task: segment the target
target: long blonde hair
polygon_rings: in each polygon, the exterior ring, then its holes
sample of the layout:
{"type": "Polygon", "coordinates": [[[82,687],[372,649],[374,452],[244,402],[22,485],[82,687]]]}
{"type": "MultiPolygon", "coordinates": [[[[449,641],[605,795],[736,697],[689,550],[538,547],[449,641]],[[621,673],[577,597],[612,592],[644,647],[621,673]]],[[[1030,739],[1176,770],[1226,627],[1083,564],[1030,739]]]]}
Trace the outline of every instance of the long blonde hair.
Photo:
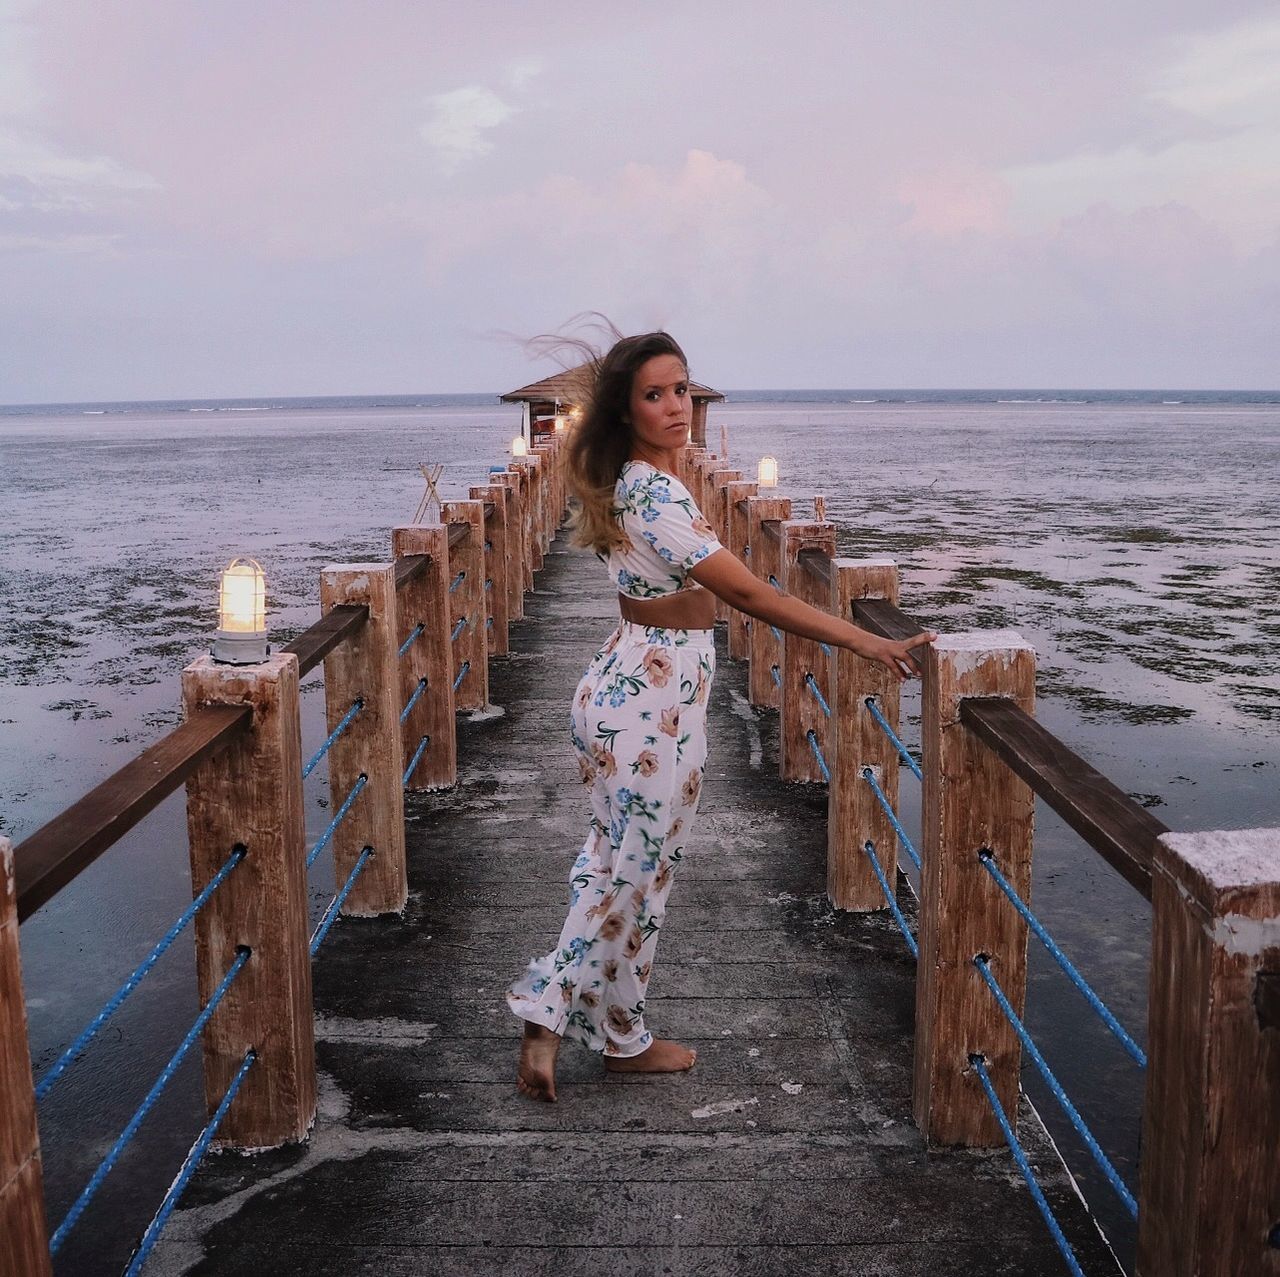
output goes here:
{"type": "Polygon", "coordinates": [[[609,324],[616,341],[602,357],[579,339],[564,339],[563,346],[590,353],[583,369],[582,414],[568,440],[565,457],[567,479],[578,504],[573,524],[574,543],[605,554],[622,542],[622,532],[613,514],[616,482],[623,466],[632,453],[633,435],[627,419],[635,374],[644,363],[657,356],[672,355],[679,359],[688,373],[688,362],[680,346],[663,330],[624,338],[609,324]]]}

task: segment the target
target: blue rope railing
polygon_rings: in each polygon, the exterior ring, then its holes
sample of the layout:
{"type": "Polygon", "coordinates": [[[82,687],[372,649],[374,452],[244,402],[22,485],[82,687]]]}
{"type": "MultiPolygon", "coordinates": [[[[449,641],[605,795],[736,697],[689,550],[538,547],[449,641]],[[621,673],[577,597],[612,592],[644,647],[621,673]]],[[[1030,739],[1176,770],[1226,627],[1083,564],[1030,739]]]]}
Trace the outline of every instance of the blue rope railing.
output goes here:
{"type": "Polygon", "coordinates": [[[878,802],[887,816],[901,844],[918,870],[922,870],[922,859],[905,830],[870,768],[865,766],[860,773],[870,786],[878,802]]]}
{"type": "Polygon", "coordinates": [[[774,575],[770,574],[768,580],[771,585],[781,593],[783,593],[783,588],[774,575]]]}
{"type": "Polygon", "coordinates": [[[783,632],[777,627],[769,623],[769,627],[777,641],[784,642],[784,637],[783,632]]]}
{"type": "Polygon", "coordinates": [[[1019,1169],[1058,1248],[1074,1277],[1085,1277],[1083,1272],[1035,1177],[1026,1155],[1012,1128],[991,1082],[982,1056],[972,1053],[969,1058],[976,1072],[1019,1169]]]}
{"type": "Polygon", "coordinates": [[[236,846],[229,858],[164,936],[154,947],[97,1015],[48,1070],[34,1089],[37,1102],[47,1095],[59,1078],[87,1047],[101,1029],[134,991],[160,958],[245,856],[247,852],[243,846],[236,846]]]}
{"type": "Polygon", "coordinates": [[[808,742],[826,782],[831,784],[831,777],[827,762],[819,744],[815,733],[811,728],[807,733],[808,742]]]}
{"type": "Polygon", "coordinates": [[[400,713],[399,722],[404,723],[418,700],[426,690],[428,684],[428,680],[425,676],[420,678],[416,686],[408,701],[400,713]]]}
{"type": "Polygon", "coordinates": [[[121,1134],[104,1157],[50,1240],[50,1253],[57,1253],[144,1120],[176,1072],[183,1059],[216,1009],[233,981],[243,968],[252,951],[242,946],[223,979],[204,1007],[121,1134]]]}
{"type": "Polygon", "coordinates": [[[148,1227],[125,1273],[125,1277],[137,1277],[144,1265],[179,1199],[199,1165],[249,1070],[258,1058],[256,1050],[250,1049],[214,1114],[191,1148],[177,1176],[148,1227]]]}
{"type": "Polygon", "coordinates": [[[864,849],[870,860],[873,869],[880,884],[886,902],[913,957],[918,959],[918,945],[896,900],[896,893],[889,883],[884,870],[881,866],[875,852],[874,844],[869,840],[864,843],[864,849]]]}
{"type": "Polygon", "coordinates": [[[771,668],[770,672],[776,686],[781,687],[782,680],[781,679],[778,666],[775,663],[771,668]]]}
{"type": "Polygon", "coordinates": [[[346,713],[307,764],[303,767],[302,774],[303,779],[307,778],[333,745],[364,707],[364,698],[357,698],[346,713]]]}
{"type": "Polygon", "coordinates": [[[455,592],[459,587],[466,576],[466,571],[462,570],[457,573],[448,588],[450,593],[455,592]]]}
{"type": "Polygon", "coordinates": [[[1140,1067],[1147,1067],[1147,1057],[1142,1049],[1120,1023],[1098,995],[1089,985],[1028,906],[1018,896],[994,862],[994,857],[990,850],[984,848],[979,854],[979,860],[1021,916],[1027,921],[1033,932],[1090,1006],[1140,1067]]]}
{"type": "Polygon", "coordinates": [[[466,618],[464,617],[458,620],[451,634],[451,641],[456,641],[458,637],[466,627],[466,618]]]}
{"type": "Polygon", "coordinates": [[[973,963],[1029,1054],[1038,1071],[1111,1186],[1121,1199],[1132,1218],[1137,1219],[1138,1205],[1132,1194],[1112,1163],[1098,1144],[1091,1131],[1050,1068],[999,984],[991,973],[989,959],[982,954],[973,959],[973,963]]]}
{"type": "Polygon", "coordinates": [[[368,775],[361,773],[337,812],[307,856],[306,864],[309,869],[332,837],[338,826],[347,814],[355,800],[368,783],[368,775]]]}
{"type": "Polygon", "coordinates": [[[416,768],[423,754],[428,746],[430,739],[430,735],[424,735],[418,745],[406,769],[403,774],[403,784],[407,784],[413,772],[416,768]]]}
{"type": "Polygon", "coordinates": [[[832,657],[832,648],[827,643],[819,641],[818,646],[827,657],[832,657]]]}
{"type": "Polygon", "coordinates": [[[492,579],[486,579],[484,587],[486,591],[491,591],[493,587],[493,583],[492,579]]]}
{"type": "Polygon", "coordinates": [[[455,693],[469,671],[471,666],[469,661],[464,661],[454,681],[453,686],[455,693]]]}
{"type": "Polygon", "coordinates": [[[425,623],[419,622],[410,632],[404,641],[399,647],[398,652],[402,659],[408,652],[417,638],[421,636],[425,631],[425,623]]]}
{"type": "Polygon", "coordinates": [[[923,781],[923,775],[919,764],[901,740],[880,710],[873,697],[865,697],[864,702],[872,717],[886,734],[895,747],[900,757],[917,779],[923,781]]]}
{"type": "Polygon", "coordinates": [[[373,847],[365,846],[342,887],[327,907],[310,941],[309,952],[313,957],[326,936],[359,875],[373,854],[373,847]]]}
{"type": "Polygon", "coordinates": [[[806,673],[804,681],[819,702],[825,716],[829,718],[831,715],[830,707],[816,681],[811,673],[806,673]]]}

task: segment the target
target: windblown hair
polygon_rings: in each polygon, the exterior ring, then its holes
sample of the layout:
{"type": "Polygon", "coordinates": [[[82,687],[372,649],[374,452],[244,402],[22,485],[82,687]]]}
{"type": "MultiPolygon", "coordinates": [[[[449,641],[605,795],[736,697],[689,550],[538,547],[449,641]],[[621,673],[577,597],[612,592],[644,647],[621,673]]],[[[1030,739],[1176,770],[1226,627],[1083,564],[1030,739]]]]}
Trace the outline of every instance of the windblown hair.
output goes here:
{"type": "Polygon", "coordinates": [[[688,371],[688,362],[680,346],[664,330],[624,338],[612,324],[598,316],[609,335],[616,339],[603,357],[581,338],[552,337],[538,338],[531,345],[543,352],[571,350],[587,357],[581,371],[583,381],[578,400],[583,413],[569,436],[565,457],[567,479],[578,504],[573,523],[574,543],[604,554],[622,542],[622,532],[613,515],[615,488],[620,471],[632,453],[633,433],[626,421],[635,374],[644,363],[659,355],[675,355],[688,371]]]}

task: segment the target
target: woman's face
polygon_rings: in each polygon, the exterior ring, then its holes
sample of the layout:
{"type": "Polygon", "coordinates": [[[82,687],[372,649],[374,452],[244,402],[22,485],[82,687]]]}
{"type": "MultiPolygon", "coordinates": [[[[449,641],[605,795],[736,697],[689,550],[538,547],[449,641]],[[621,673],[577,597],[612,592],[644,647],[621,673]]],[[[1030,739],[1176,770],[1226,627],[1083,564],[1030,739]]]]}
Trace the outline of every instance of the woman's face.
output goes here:
{"type": "Polygon", "coordinates": [[[687,441],[691,418],[691,400],[689,396],[687,370],[679,358],[668,353],[650,358],[636,370],[633,380],[630,397],[628,422],[637,442],[662,451],[682,448],[687,441]]]}

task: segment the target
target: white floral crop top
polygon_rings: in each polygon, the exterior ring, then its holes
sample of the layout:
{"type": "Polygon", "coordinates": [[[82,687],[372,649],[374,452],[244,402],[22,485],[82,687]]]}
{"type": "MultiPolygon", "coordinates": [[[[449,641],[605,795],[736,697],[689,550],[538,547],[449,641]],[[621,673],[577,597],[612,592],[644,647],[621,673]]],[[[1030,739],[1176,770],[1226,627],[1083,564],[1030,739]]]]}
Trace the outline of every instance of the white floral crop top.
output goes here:
{"type": "Polygon", "coordinates": [[[603,557],[620,593],[635,598],[653,598],[679,592],[696,586],[688,577],[688,569],[723,547],[694,502],[690,493],[679,480],[644,461],[628,460],[622,467],[615,489],[614,515],[623,533],[623,542],[603,557]]]}

